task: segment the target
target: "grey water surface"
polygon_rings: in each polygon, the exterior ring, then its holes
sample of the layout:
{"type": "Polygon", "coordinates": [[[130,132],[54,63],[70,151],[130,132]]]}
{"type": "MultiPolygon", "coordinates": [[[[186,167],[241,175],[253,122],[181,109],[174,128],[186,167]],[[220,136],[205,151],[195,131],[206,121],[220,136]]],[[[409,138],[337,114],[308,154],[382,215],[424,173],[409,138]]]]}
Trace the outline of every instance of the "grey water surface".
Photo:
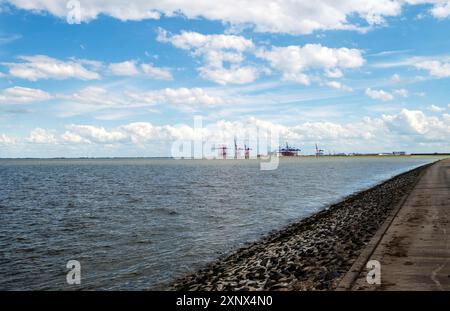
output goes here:
{"type": "Polygon", "coordinates": [[[279,168],[273,171],[260,171],[258,160],[210,160],[134,159],[96,159],[0,160],[0,290],[29,290],[126,289],[130,290],[153,289],[196,269],[246,243],[314,213],[352,193],[367,188],[392,176],[438,159],[434,157],[303,157],[281,160],[279,168]],[[66,262],[77,259],[81,265],[81,285],[67,285],[66,280],[66,262]]]}

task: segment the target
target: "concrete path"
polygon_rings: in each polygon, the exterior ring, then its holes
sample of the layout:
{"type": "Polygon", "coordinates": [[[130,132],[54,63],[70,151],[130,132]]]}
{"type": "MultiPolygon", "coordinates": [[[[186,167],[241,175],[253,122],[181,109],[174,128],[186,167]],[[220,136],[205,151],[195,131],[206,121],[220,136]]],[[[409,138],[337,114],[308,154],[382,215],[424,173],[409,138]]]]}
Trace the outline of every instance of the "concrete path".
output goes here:
{"type": "Polygon", "coordinates": [[[387,221],[385,225],[366,248],[342,281],[338,289],[365,290],[450,290],[450,158],[438,162],[427,169],[410,194],[387,221]],[[368,260],[378,260],[381,267],[381,285],[369,285],[366,279],[368,271],[366,264],[368,260]]]}

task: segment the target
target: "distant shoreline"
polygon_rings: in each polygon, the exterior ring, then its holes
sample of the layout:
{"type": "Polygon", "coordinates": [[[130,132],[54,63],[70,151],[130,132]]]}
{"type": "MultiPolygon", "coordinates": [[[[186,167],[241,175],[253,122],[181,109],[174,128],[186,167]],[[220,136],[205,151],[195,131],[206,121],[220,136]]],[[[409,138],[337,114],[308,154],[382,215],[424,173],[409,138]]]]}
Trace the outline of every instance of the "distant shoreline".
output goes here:
{"type": "MultiPolygon", "coordinates": [[[[46,158],[32,157],[4,158],[0,157],[0,160],[101,160],[124,159],[160,159],[175,160],[179,160],[172,157],[52,157],[46,158]]],[[[399,158],[415,157],[428,156],[449,156],[450,158],[450,153],[414,153],[410,154],[403,155],[381,154],[366,154],[344,155],[322,155],[317,158],[347,158],[370,157],[375,157],[386,158],[390,157],[399,158]]],[[[299,156],[287,157],[279,157],[284,159],[307,158],[316,158],[316,155],[297,155],[299,156]]],[[[228,158],[225,160],[258,160],[261,158],[253,158],[255,157],[249,159],[239,158],[238,159],[228,158]]],[[[210,160],[208,159],[204,159],[184,158],[181,160],[210,160]]],[[[219,158],[214,159],[215,160],[224,160],[219,158]]]]}

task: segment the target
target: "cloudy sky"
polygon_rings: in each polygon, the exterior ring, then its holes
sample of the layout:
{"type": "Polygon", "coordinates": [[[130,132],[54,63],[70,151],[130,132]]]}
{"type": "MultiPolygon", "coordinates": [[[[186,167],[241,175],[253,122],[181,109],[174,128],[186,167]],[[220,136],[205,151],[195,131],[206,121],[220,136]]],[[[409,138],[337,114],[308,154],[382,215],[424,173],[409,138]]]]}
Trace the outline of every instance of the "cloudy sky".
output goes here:
{"type": "Polygon", "coordinates": [[[194,138],[194,116],[202,116],[206,136],[225,139],[240,134],[242,128],[249,126],[278,130],[282,139],[302,148],[304,154],[312,153],[316,142],[327,152],[386,152],[396,150],[411,152],[442,152],[450,150],[450,1],[446,0],[225,0],[130,0],[126,1],[114,0],[0,0],[0,157],[159,156],[169,156],[173,140],[194,138]]]}

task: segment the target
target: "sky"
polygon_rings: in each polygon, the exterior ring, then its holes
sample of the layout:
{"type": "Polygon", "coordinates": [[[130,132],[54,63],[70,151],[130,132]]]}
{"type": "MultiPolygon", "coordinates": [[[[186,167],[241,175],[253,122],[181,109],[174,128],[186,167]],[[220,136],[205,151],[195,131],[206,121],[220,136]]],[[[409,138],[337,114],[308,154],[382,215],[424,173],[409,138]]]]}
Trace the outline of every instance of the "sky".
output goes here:
{"type": "Polygon", "coordinates": [[[325,153],[376,152],[450,152],[450,1],[446,0],[296,0],[217,0],[213,1],[175,0],[92,0],[88,1],[42,0],[0,0],[0,157],[138,157],[171,156],[173,142],[197,139],[199,131],[194,129],[194,117],[202,117],[202,139],[214,141],[214,145],[229,144],[236,136],[240,147],[246,143],[245,129],[251,127],[279,133],[279,144],[288,143],[302,149],[302,154],[313,154],[316,142],[325,153]]]}

